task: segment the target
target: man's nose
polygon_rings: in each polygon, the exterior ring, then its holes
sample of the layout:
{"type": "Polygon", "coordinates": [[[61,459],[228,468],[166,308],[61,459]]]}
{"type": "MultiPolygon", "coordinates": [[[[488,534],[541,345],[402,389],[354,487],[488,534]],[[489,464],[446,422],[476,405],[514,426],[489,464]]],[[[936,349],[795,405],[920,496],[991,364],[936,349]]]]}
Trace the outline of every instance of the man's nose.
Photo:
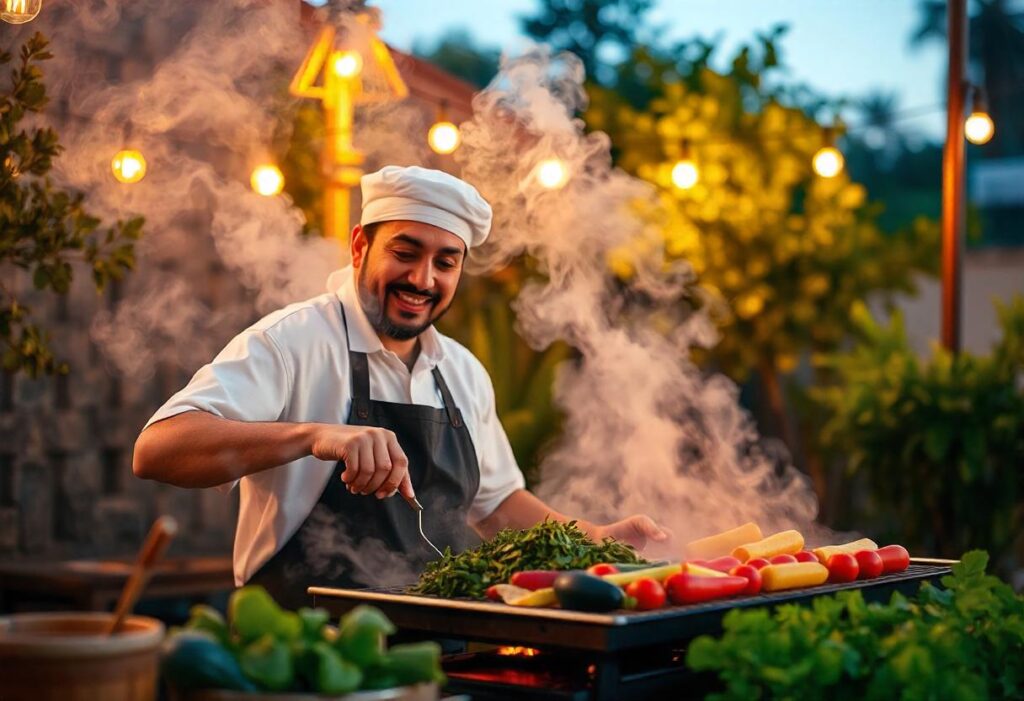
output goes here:
{"type": "Polygon", "coordinates": [[[422,290],[433,290],[435,279],[435,269],[431,262],[423,262],[415,266],[410,273],[410,282],[418,288],[422,290]]]}

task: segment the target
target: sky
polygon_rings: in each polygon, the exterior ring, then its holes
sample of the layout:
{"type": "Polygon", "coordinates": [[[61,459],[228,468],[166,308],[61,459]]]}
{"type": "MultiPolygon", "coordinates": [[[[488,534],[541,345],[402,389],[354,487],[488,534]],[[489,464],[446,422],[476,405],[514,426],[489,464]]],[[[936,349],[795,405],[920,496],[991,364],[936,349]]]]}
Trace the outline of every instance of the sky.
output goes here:
{"type": "MultiPolygon", "coordinates": [[[[858,97],[875,90],[897,93],[899,111],[912,111],[916,115],[900,122],[906,130],[941,139],[945,127],[942,107],[945,66],[944,47],[936,42],[912,50],[908,41],[918,21],[917,0],[659,0],[649,16],[652,23],[665,26],[666,39],[680,39],[694,36],[721,37],[720,60],[732,55],[730,49],[780,22],[791,27],[782,42],[782,56],[792,80],[805,83],[832,97],[858,97]],[[932,113],[918,114],[933,106],[932,113]]],[[[416,40],[429,41],[458,26],[469,30],[478,42],[515,54],[527,44],[517,18],[534,10],[538,0],[445,0],[439,3],[422,0],[373,0],[383,13],[382,37],[397,49],[410,50],[416,40]]]]}

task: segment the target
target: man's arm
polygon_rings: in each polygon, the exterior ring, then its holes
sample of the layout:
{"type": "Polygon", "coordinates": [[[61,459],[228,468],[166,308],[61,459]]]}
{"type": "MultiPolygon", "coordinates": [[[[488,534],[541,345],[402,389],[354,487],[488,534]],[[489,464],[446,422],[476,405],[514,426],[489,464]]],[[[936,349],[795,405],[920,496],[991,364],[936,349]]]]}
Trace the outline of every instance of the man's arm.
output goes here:
{"type": "MultiPolygon", "coordinates": [[[[482,538],[488,539],[504,528],[528,528],[546,519],[566,522],[574,519],[554,510],[537,497],[524,489],[513,491],[490,515],[473,525],[482,538]]],[[[607,525],[599,525],[580,519],[576,519],[579,527],[595,542],[599,542],[606,537],[614,538],[628,543],[639,549],[643,549],[649,541],[660,542],[668,540],[671,535],[667,530],[660,528],[649,516],[635,515],[607,525]]]]}
{"type": "Polygon", "coordinates": [[[387,497],[400,490],[406,496],[414,495],[408,477],[408,461],[392,432],[382,428],[311,423],[249,422],[225,419],[204,411],[188,411],[151,425],[143,431],[136,443],[133,459],[133,473],[140,478],[157,480],[181,487],[210,487],[222,484],[311,455],[323,460],[344,460],[347,466],[341,478],[352,492],[387,497]]]}

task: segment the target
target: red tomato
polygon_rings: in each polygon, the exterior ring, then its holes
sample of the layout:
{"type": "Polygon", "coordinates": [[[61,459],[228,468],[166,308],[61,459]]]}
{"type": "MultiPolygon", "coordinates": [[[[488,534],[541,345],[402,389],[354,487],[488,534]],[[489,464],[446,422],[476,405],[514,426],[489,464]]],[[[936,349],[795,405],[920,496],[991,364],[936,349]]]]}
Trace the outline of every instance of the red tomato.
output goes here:
{"type": "Polygon", "coordinates": [[[838,583],[842,583],[854,581],[858,577],[860,570],[857,558],[848,553],[836,553],[829,558],[826,565],[829,572],[829,582],[838,583]]]}
{"type": "Polygon", "coordinates": [[[591,574],[598,576],[603,576],[618,573],[619,569],[615,565],[608,563],[600,563],[590,566],[586,571],[591,574]]]}
{"type": "Polygon", "coordinates": [[[500,602],[502,601],[502,597],[498,588],[501,585],[492,585],[485,590],[485,595],[488,600],[500,602]]]}
{"type": "Polygon", "coordinates": [[[801,551],[797,553],[796,552],[795,557],[798,562],[818,562],[817,556],[813,552],[807,551],[801,551]]]}
{"type": "Polygon", "coordinates": [[[910,558],[908,551],[902,546],[898,545],[890,545],[879,549],[875,552],[881,557],[883,564],[883,573],[885,574],[904,571],[909,566],[910,558]]]}
{"type": "Polygon", "coordinates": [[[669,599],[675,604],[690,604],[708,601],[742,593],[748,585],[748,580],[742,577],[710,577],[694,575],[687,573],[679,573],[668,578],[665,586],[669,599]]]}
{"type": "Polygon", "coordinates": [[[771,564],[768,559],[764,558],[752,558],[745,564],[747,564],[759,570],[768,565],[771,564]]]}
{"type": "Polygon", "coordinates": [[[794,555],[790,554],[779,554],[769,558],[769,564],[782,564],[795,563],[799,561],[794,555]]]}
{"type": "Polygon", "coordinates": [[[703,563],[693,563],[696,564],[702,564],[704,567],[725,573],[731,569],[741,564],[741,562],[736,558],[732,556],[723,556],[703,563]]]}
{"type": "Polygon", "coordinates": [[[660,608],[666,604],[666,590],[656,579],[646,577],[627,584],[625,593],[636,600],[636,609],[642,611],[660,608]]]}
{"type": "Polygon", "coordinates": [[[859,579],[869,579],[879,576],[883,570],[883,560],[875,550],[862,550],[854,554],[860,569],[859,579]]]}
{"type": "Polygon", "coordinates": [[[734,567],[729,572],[730,575],[736,577],[744,577],[748,582],[748,586],[741,592],[746,595],[755,595],[760,592],[762,584],[762,576],[760,570],[748,563],[734,567]]]}

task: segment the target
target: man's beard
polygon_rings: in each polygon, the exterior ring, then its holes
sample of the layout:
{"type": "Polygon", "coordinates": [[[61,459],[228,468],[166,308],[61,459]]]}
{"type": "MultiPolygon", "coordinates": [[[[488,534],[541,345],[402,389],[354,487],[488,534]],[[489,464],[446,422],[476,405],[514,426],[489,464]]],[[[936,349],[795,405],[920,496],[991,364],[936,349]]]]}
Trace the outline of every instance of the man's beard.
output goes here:
{"type": "Polygon", "coordinates": [[[446,313],[450,307],[450,303],[431,317],[431,313],[440,299],[440,294],[420,290],[408,283],[392,283],[386,286],[383,302],[376,297],[365,284],[366,267],[362,268],[358,277],[357,289],[360,303],[369,322],[377,333],[396,340],[409,340],[418,336],[446,313]],[[402,324],[392,321],[387,315],[386,309],[388,297],[395,292],[405,292],[427,297],[431,300],[431,305],[428,309],[428,319],[423,324],[402,324]]]}

